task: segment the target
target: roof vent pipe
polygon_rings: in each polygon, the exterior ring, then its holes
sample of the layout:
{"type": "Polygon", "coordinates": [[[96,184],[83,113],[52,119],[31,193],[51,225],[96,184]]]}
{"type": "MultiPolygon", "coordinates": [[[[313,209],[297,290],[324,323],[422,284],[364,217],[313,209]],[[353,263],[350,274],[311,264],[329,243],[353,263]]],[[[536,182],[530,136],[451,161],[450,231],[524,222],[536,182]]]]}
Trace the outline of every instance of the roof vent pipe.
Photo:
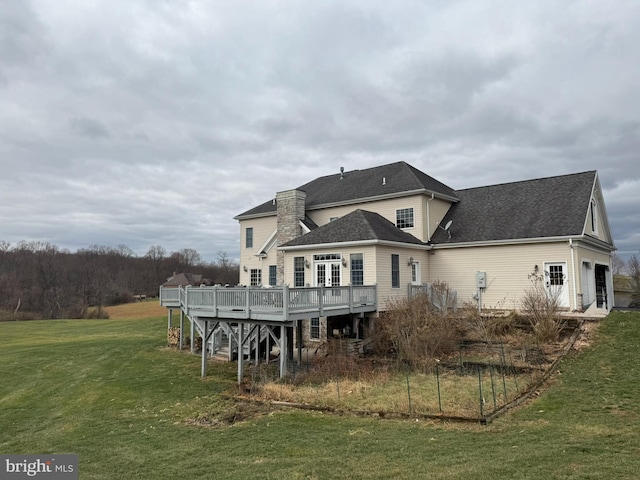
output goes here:
{"type": "Polygon", "coordinates": [[[340,167],[340,179],[342,180],[344,177],[344,167],[340,167]]]}
{"type": "Polygon", "coordinates": [[[386,186],[386,177],[383,177],[382,182],[383,187],[385,184],[386,186]]]}

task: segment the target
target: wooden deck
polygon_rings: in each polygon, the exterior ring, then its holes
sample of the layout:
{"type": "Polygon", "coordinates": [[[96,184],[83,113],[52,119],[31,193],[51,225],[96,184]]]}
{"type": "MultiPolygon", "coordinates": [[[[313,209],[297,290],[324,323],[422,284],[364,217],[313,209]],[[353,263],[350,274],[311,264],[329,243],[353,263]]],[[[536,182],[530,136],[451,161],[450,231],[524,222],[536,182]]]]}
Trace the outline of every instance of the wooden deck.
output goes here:
{"type": "Polygon", "coordinates": [[[316,287],[290,288],[286,286],[269,288],[257,287],[160,287],[160,304],[169,308],[179,308],[189,316],[260,323],[280,323],[287,324],[293,321],[317,317],[373,312],[377,310],[377,290],[375,286],[316,287]]]}

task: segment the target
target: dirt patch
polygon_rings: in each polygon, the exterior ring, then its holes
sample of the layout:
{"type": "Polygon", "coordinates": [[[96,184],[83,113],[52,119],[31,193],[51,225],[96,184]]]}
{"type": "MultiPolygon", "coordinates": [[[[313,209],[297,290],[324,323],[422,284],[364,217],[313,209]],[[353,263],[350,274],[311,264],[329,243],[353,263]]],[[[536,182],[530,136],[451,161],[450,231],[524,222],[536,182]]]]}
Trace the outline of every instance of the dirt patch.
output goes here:
{"type": "Polygon", "coordinates": [[[572,347],[577,351],[581,351],[591,346],[596,332],[600,324],[600,321],[585,321],[582,325],[580,334],[572,347]]]}

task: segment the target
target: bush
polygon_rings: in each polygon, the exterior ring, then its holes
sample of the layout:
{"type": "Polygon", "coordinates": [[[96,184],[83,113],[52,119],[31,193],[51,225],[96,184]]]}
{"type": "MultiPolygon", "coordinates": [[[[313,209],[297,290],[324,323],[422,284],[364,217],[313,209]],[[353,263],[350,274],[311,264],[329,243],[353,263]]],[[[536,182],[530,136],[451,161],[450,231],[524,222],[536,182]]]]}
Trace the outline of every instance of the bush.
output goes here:
{"type": "Polygon", "coordinates": [[[529,275],[531,286],[526,290],[522,300],[523,311],[527,314],[535,336],[539,342],[544,343],[557,341],[563,326],[563,323],[559,316],[561,289],[550,292],[545,287],[545,277],[535,272],[529,275]]]}
{"type": "Polygon", "coordinates": [[[399,362],[405,363],[415,369],[430,370],[434,364],[433,360],[456,352],[462,336],[462,331],[457,315],[449,310],[445,313],[430,302],[426,294],[420,294],[408,299],[403,299],[391,302],[389,310],[376,322],[375,347],[379,354],[393,353],[399,362]]]}
{"type": "Polygon", "coordinates": [[[103,307],[99,306],[97,307],[90,307],[86,309],[85,313],[83,318],[88,319],[109,319],[109,314],[103,307]]]}

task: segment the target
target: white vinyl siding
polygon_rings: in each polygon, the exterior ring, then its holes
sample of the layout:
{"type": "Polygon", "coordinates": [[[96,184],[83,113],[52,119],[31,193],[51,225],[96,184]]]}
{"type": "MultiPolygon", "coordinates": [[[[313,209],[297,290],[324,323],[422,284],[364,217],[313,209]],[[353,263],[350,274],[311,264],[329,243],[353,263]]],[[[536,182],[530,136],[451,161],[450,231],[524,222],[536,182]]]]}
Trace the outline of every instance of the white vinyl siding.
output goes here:
{"type": "Polygon", "coordinates": [[[240,276],[239,283],[245,285],[250,284],[250,269],[267,268],[266,265],[272,265],[277,263],[275,248],[268,252],[265,258],[256,257],[257,251],[267,240],[272,234],[276,227],[276,216],[268,217],[240,221],[240,276]],[[253,228],[253,247],[249,248],[246,247],[246,228],[253,228]],[[247,267],[246,272],[243,267],[247,267]]]}
{"type": "MultiPolygon", "coordinates": [[[[457,291],[459,303],[470,302],[475,303],[472,297],[477,292],[476,283],[476,271],[484,271],[487,275],[487,286],[482,293],[483,308],[492,309],[520,309],[523,294],[531,285],[528,275],[534,271],[536,264],[542,272],[545,262],[565,262],[567,266],[567,284],[570,306],[574,305],[574,280],[572,268],[571,250],[567,242],[525,245],[510,245],[440,249],[436,249],[429,258],[428,281],[445,280],[452,289],[457,291]]],[[[580,265],[576,260],[575,266],[580,265]]]]}
{"type": "MultiPolygon", "coordinates": [[[[376,268],[374,251],[375,247],[371,246],[352,247],[332,250],[330,253],[340,254],[342,258],[347,259],[347,265],[346,267],[341,264],[341,275],[344,286],[349,283],[351,277],[349,260],[351,254],[363,254],[363,281],[364,285],[371,285],[376,284],[377,280],[376,275],[376,268]]],[[[313,259],[315,254],[327,253],[329,251],[305,250],[303,251],[285,252],[285,269],[284,282],[292,287],[295,283],[294,278],[294,257],[303,257],[310,261],[310,267],[305,269],[305,282],[311,284],[313,280],[313,259]]]]}
{"type": "MultiPolygon", "coordinates": [[[[400,209],[413,208],[414,227],[405,230],[422,240],[426,241],[426,229],[424,223],[426,216],[424,209],[426,208],[425,195],[413,195],[411,196],[403,197],[392,199],[358,203],[351,205],[334,207],[318,210],[310,210],[306,212],[309,216],[317,225],[321,226],[329,223],[332,218],[337,217],[341,217],[357,209],[361,209],[377,213],[396,225],[396,211],[400,209]]],[[[434,222],[433,217],[430,222],[434,222]]],[[[435,200],[430,203],[438,202],[435,200]]]]}
{"type": "MultiPolygon", "coordinates": [[[[441,225],[443,219],[451,206],[451,203],[447,201],[435,198],[434,199],[426,198],[423,201],[425,206],[423,209],[423,217],[422,222],[424,226],[423,241],[428,241],[436,232],[440,223],[441,225]]],[[[419,236],[412,232],[417,238],[419,236]]]]}
{"type": "Polygon", "coordinates": [[[423,281],[426,281],[425,267],[429,262],[431,257],[427,258],[428,253],[424,250],[389,246],[378,246],[375,251],[376,258],[375,261],[378,302],[380,311],[385,311],[389,301],[394,301],[401,298],[405,298],[408,293],[408,287],[411,282],[412,275],[411,268],[409,264],[409,258],[413,257],[414,261],[419,261],[421,265],[421,273],[423,281]],[[391,254],[399,254],[399,270],[400,276],[399,280],[400,288],[396,288],[392,287],[391,269],[391,254]]]}

